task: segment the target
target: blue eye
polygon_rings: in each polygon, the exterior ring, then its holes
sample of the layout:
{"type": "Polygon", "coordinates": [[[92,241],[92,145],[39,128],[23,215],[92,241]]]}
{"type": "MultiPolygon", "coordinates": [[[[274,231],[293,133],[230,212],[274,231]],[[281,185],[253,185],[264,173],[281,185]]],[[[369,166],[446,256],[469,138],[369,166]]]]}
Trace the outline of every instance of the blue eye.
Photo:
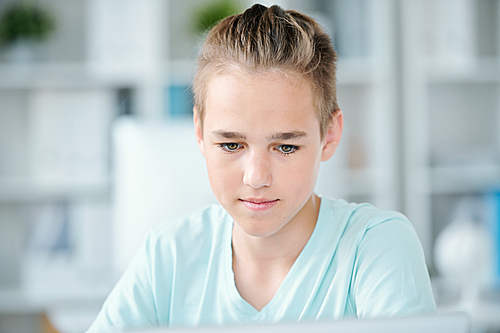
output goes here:
{"type": "Polygon", "coordinates": [[[296,152],[299,148],[298,146],[292,145],[280,145],[275,148],[279,151],[279,152],[285,155],[288,155],[296,152]]]}
{"type": "Polygon", "coordinates": [[[228,152],[234,152],[243,147],[241,144],[235,143],[222,143],[218,145],[223,151],[228,152]]]}

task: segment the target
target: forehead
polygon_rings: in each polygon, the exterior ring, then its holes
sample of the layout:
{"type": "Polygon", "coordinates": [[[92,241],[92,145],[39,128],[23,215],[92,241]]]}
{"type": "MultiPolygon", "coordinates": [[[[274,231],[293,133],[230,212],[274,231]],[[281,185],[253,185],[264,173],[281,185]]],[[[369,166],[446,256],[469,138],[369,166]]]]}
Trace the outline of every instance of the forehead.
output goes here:
{"type": "Polygon", "coordinates": [[[275,131],[304,130],[312,126],[309,130],[319,129],[319,122],[315,108],[313,93],[311,85],[307,80],[296,74],[276,72],[272,71],[258,74],[250,74],[239,71],[216,75],[207,86],[205,103],[204,127],[228,130],[235,130],[239,128],[249,131],[264,130],[273,127],[275,131]]]}

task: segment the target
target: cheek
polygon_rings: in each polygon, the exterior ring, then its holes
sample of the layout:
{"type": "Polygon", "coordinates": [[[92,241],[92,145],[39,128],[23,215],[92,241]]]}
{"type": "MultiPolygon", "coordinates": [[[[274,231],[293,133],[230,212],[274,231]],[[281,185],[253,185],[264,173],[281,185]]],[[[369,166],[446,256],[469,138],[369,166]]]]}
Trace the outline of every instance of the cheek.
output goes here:
{"type": "Polygon", "coordinates": [[[315,157],[307,156],[309,158],[303,158],[299,163],[292,165],[281,165],[278,172],[273,174],[273,179],[276,180],[275,184],[279,183],[280,184],[288,189],[287,192],[294,193],[310,192],[314,188],[319,169],[319,163],[315,157]]]}
{"type": "Polygon", "coordinates": [[[216,154],[215,155],[209,152],[206,155],[206,163],[210,184],[215,195],[219,199],[226,194],[231,193],[230,189],[236,186],[240,178],[239,173],[234,163],[229,163],[224,157],[222,158],[216,154]]]}

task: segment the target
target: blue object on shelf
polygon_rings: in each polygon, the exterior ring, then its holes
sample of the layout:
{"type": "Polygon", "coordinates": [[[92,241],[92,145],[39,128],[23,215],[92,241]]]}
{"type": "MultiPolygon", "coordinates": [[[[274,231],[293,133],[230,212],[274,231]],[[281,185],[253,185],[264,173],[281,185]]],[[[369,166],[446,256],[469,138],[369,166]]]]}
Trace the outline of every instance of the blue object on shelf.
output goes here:
{"type": "Polygon", "coordinates": [[[191,88],[189,85],[171,85],[166,88],[168,93],[166,95],[167,101],[166,105],[168,105],[167,114],[168,116],[177,118],[180,117],[188,117],[192,116],[193,104],[193,96],[191,88]]]}
{"type": "Polygon", "coordinates": [[[494,190],[486,194],[487,198],[488,215],[487,222],[490,233],[491,233],[493,242],[494,270],[493,282],[495,283],[497,287],[500,287],[500,189],[494,190]]]}

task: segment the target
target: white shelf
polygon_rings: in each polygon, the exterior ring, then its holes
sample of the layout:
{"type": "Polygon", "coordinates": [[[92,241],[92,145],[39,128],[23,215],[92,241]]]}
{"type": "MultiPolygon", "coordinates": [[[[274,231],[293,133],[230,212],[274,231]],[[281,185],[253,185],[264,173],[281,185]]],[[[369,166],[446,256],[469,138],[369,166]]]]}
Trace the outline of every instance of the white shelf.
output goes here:
{"type": "Polygon", "coordinates": [[[0,177],[0,203],[5,202],[31,202],[39,200],[66,199],[91,198],[105,198],[109,197],[111,185],[111,179],[105,179],[97,180],[90,182],[79,181],[65,182],[57,182],[39,181],[25,177],[0,177]]]}
{"type": "Polygon", "coordinates": [[[431,176],[432,192],[435,194],[459,194],[475,192],[482,192],[500,184],[500,166],[492,163],[484,163],[486,164],[468,165],[455,165],[437,166],[431,167],[431,176]]]}
{"type": "Polygon", "coordinates": [[[100,73],[92,69],[89,64],[81,63],[38,63],[12,64],[0,63],[0,89],[26,89],[49,88],[85,88],[127,86],[133,86],[141,83],[144,79],[140,73],[133,73],[117,75],[100,73]]]}
{"type": "Polygon", "coordinates": [[[7,314],[35,314],[40,313],[44,310],[43,306],[32,301],[27,294],[23,290],[19,289],[12,289],[0,288],[0,313],[7,314]]]}
{"type": "Polygon", "coordinates": [[[47,312],[48,309],[71,308],[79,307],[82,311],[91,308],[95,308],[99,309],[109,293],[91,293],[83,297],[69,297],[65,299],[48,300],[41,299],[31,296],[28,292],[21,288],[0,288],[0,314],[38,314],[43,312],[47,312]]]}
{"type": "Polygon", "coordinates": [[[447,68],[444,66],[428,66],[427,71],[427,78],[430,83],[455,84],[460,83],[500,83],[500,58],[478,58],[473,61],[470,66],[459,68],[447,68]]]}
{"type": "MultiPolygon", "coordinates": [[[[0,63],[0,89],[25,89],[48,88],[74,88],[97,87],[133,86],[147,82],[151,79],[139,71],[126,74],[105,73],[100,71],[94,70],[91,64],[67,62],[61,63],[40,63],[12,64],[0,63]]],[[[339,58],[337,79],[339,85],[352,85],[375,84],[382,79],[378,74],[379,70],[374,60],[361,58],[353,59],[339,58]]],[[[196,65],[196,60],[178,60],[163,63],[158,70],[161,75],[169,72],[170,80],[190,82],[195,73],[196,65]]]]}

